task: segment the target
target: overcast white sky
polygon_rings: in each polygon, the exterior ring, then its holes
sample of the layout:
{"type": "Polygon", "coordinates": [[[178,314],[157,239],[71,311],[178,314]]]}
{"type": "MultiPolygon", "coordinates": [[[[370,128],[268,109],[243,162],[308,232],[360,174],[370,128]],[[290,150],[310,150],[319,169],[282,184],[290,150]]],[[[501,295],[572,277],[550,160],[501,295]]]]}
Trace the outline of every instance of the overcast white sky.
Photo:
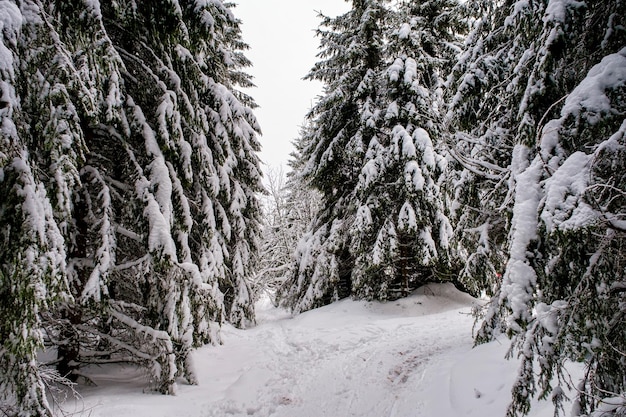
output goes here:
{"type": "Polygon", "coordinates": [[[277,168],[282,166],[286,169],[286,163],[292,150],[291,142],[296,138],[305,115],[321,91],[321,83],[301,80],[317,60],[319,41],[314,32],[319,23],[317,11],[333,16],[346,12],[350,4],[343,0],[234,0],[238,5],[234,10],[235,15],[243,22],[242,27],[244,41],[252,47],[246,54],[254,66],[247,71],[254,76],[254,81],[257,87],[249,91],[260,107],[255,112],[264,134],[260,139],[263,146],[261,158],[265,164],[264,171],[269,167],[277,168]]]}

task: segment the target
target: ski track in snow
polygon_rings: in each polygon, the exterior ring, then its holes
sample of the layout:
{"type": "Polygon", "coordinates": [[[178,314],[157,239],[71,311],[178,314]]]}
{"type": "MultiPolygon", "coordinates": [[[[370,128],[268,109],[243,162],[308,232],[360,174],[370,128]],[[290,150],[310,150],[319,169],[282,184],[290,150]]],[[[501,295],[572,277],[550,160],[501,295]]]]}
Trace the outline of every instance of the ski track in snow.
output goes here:
{"type": "MultiPolygon", "coordinates": [[[[210,417],[250,416],[267,417],[349,417],[410,417],[504,416],[510,396],[510,389],[518,364],[503,359],[508,343],[495,342],[472,350],[471,332],[473,319],[469,314],[474,299],[459,292],[450,283],[429,286],[405,299],[384,303],[345,300],[294,317],[265,303],[258,308],[259,326],[241,331],[225,324],[222,330],[224,345],[200,348],[194,355],[199,381],[197,386],[179,385],[176,397],[142,393],[147,383],[137,370],[127,367],[110,367],[87,370],[98,387],[81,387],[82,399],[64,410],[92,417],[141,417],[145,416],[210,417]]],[[[552,416],[552,408],[545,404],[530,416],[552,416]]]]}

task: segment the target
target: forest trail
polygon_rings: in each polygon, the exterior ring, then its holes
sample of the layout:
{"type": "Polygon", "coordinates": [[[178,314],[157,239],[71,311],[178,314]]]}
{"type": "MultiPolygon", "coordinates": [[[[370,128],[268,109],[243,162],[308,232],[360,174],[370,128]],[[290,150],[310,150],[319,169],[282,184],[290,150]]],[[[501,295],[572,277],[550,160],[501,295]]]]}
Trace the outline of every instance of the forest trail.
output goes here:
{"type": "MultiPolygon", "coordinates": [[[[449,283],[426,286],[406,299],[383,303],[346,300],[293,317],[283,310],[274,309],[269,302],[259,303],[259,325],[244,331],[226,325],[222,331],[224,345],[201,348],[195,354],[194,359],[200,382],[198,386],[179,385],[178,396],[172,397],[142,393],[146,383],[133,369],[116,367],[91,370],[90,374],[99,387],[82,388],[83,400],[66,411],[83,413],[92,417],[166,417],[226,417],[233,416],[288,417],[354,416],[365,417],[422,417],[503,416],[511,388],[505,377],[514,375],[517,364],[503,359],[507,346],[496,342],[473,350],[471,332],[473,320],[469,313],[476,300],[458,291],[449,283]]],[[[552,415],[549,405],[545,414],[530,414],[534,416],[552,415]]]]}
{"type": "Polygon", "coordinates": [[[347,300],[294,318],[274,319],[260,314],[261,323],[257,328],[244,332],[228,329],[225,335],[226,342],[211,361],[217,364],[225,362],[233,353],[229,347],[236,345],[243,350],[239,370],[241,377],[226,388],[224,398],[214,404],[210,416],[237,415],[276,416],[399,416],[414,415],[425,406],[426,399],[419,395],[429,378],[427,374],[443,361],[447,353],[459,347],[468,348],[471,344],[471,317],[460,314],[459,308],[469,314],[472,299],[447,286],[437,286],[426,289],[410,298],[384,304],[355,302],[347,300]]]}

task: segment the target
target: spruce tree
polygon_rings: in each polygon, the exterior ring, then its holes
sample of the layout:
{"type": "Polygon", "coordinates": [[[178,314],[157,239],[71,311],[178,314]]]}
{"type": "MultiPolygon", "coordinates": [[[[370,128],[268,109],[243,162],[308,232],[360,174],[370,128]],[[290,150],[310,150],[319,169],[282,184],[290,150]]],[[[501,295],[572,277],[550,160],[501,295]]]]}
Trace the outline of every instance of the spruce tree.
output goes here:
{"type": "MultiPolygon", "coordinates": [[[[0,398],[3,414],[21,416],[51,416],[52,412],[46,394],[46,384],[56,378],[38,362],[37,355],[44,346],[44,316],[61,301],[71,300],[69,293],[66,237],[71,226],[71,190],[78,181],[79,165],[83,157],[84,144],[79,134],[76,112],[71,96],[80,88],[79,78],[54,33],[36,14],[24,15],[19,6],[11,2],[3,2],[0,6],[0,174],[0,191],[3,197],[0,203],[0,300],[0,398]],[[37,100],[34,114],[43,116],[34,124],[29,102],[37,100]],[[43,147],[39,132],[47,133],[48,139],[43,147]],[[22,71],[33,71],[27,83],[22,71]],[[51,71],[55,80],[45,79],[51,71]]],[[[34,7],[32,3],[22,7],[34,7]]]]}
{"type": "MultiPolygon", "coordinates": [[[[477,343],[491,340],[503,330],[512,338],[511,355],[518,354],[521,364],[508,416],[528,414],[531,397],[551,398],[558,412],[564,408],[564,387],[570,383],[563,365],[568,361],[583,361],[587,372],[576,387],[578,394],[571,415],[612,415],[624,401],[624,339],[624,290],[623,165],[625,66],[626,33],[620,21],[625,12],[623,1],[603,3],[568,3],[553,1],[501,2],[478,22],[451,82],[455,89],[450,113],[454,132],[451,144],[460,167],[457,198],[470,203],[480,197],[484,211],[475,206],[459,216],[465,230],[477,233],[472,244],[467,245],[468,252],[480,252],[496,260],[504,273],[500,283],[483,276],[470,277],[478,288],[495,284],[495,295],[477,337],[477,343]],[[503,218],[498,224],[498,212],[503,218]]],[[[484,12],[482,1],[469,4],[484,12]]]]}
{"type": "Polygon", "coordinates": [[[294,269],[281,294],[283,303],[296,311],[304,311],[350,295],[352,288],[351,272],[354,266],[354,255],[350,249],[349,230],[356,214],[355,191],[367,145],[376,133],[375,120],[380,114],[377,97],[379,87],[377,83],[383,57],[384,30],[387,11],[386,1],[374,0],[359,0],[353,2],[351,10],[335,18],[324,17],[317,33],[321,40],[320,60],[306,78],[324,82],[324,95],[308,114],[312,124],[301,141],[307,145],[302,154],[307,161],[303,175],[310,184],[321,192],[321,209],[312,226],[302,239],[296,252],[294,269]]]}
{"type": "Polygon", "coordinates": [[[360,297],[380,299],[392,299],[404,296],[425,282],[453,279],[453,268],[449,253],[449,244],[452,232],[442,190],[447,163],[442,153],[442,136],[443,82],[460,44],[459,33],[462,29],[456,2],[452,1],[404,2],[390,20],[390,28],[385,49],[385,66],[379,77],[380,91],[377,96],[383,110],[375,122],[377,131],[368,146],[356,191],[357,217],[352,229],[352,250],[356,259],[353,275],[354,294],[360,297]]]}
{"type": "Polygon", "coordinates": [[[345,15],[323,21],[332,31],[322,31],[322,60],[308,76],[326,83],[325,94],[310,114],[312,122],[307,136],[301,139],[306,144],[304,155],[308,160],[303,176],[322,193],[322,208],[312,228],[298,246],[294,270],[284,295],[287,305],[297,311],[309,309],[349,295],[361,298],[386,300],[401,297],[428,281],[453,279],[453,266],[449,254],[450,227],[441,189],[447,159],[441,154],[441,115],[444,75],[458,49],[460,25],[455,1],[424,2],[407,2],[394,9],[385,2],[354,2],[352,10],[345,15]]]}
{"type": "Polygon", "coordinates": [[[288,227],[291,231],[293,247],[297,244],[298,239],[305,234],[308,227],[312,224],[321,208],[321,197],[318,191],[310,185],[305,177],[301,174],[306,166],[307,161],[304,157],[304,151],[307,147],[306,138],[310,138],[311,128],[310,124],[306,124],[301,129],[299,137],[293,141],[294,150],[290,154],[290,158],[288,162],[289,170],[286,175],[286,182],[285,186],[286,196],[286,214],[288,227]]]}
{"type": "Polygon", "coordinates": [[[466,39],[466,43],[447,81],[448,109],[446,130],[449,136],[448,154],[451,160],[449,181],[452,215],[455,230],[453,243],[459,258],[465,260],[459,279],[476,295],[483,289],[491,296],[503,271],[506,258],[507,235],[510,225],[513,185],[509,168],[515,144],[515,131],[522,123],[516,109],[527,84],[529,65],[521,65],[518,72],[513,70],[523,59],[541,24],[539,20],[530,18],[520,26],[513,25],[508,16],[515,2],[500,1],[496,2],[475,0],[466,4],[468,18],[476,22],[466,39]]]}
{"type": "MultiPolygon", "coordinates": [[[[132,362],[151,368],[155,389],[171,393],[180,375],[195,383],[189,352],[194,346],[219,341],[219,324],[226,319],[241,327],[255,319],[246,277],[252,274],[250,260],[256,246],[261,212],[255,194],[261,190],[257,138],[259,128],[252,113],[253,100],[236,89],[251,83],[243,68],[249,64],[242,53],[239,23],[229,6],[219,1],[207,2],[179,1],[101,3],[88,1],[56,2],[27,1],[16,5],[4,2],[12,20],[3,20],[3,58],[2,77],[2,136],[0,184],[10,197],[2,202],[2,224],[15,224],[2,236],[2,292],[28,286],[17,283],[29,276],[38,291],[22,305],[34,317],[26,323],[23,345],[34,355],[44,327],[46,339],[58,348],[58,372],[71,379],[78,378],[80,363],[132,362]],[[36,249],[41,253],[37,269],[18,259],[36,249]],[[29,216],[35,204],[42,209],[36,225],[29,216]]],[[[32,369],[13,375],[10,381],[36,380],[35,356],[24,355],[32,369]]],[[[34,396],[5,384],[2,393],[24,405],[34,396]]],[[[2,337],[16,331],[3,317],[2,337]]],[[[10,363],[16,363],[16,356],[5,356],[10,363]]],[[[39,406],[46,408],[44,399],[37,398],[39,406]]]]}

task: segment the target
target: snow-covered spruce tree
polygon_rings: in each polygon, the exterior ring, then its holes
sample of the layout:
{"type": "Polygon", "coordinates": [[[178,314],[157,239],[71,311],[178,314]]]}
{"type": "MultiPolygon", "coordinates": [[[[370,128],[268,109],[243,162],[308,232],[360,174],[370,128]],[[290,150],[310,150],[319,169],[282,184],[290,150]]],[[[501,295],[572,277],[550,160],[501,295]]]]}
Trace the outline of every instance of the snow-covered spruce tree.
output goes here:
{"type": "MultiPolygon", "coordinates": [[[[220,2],[148,2],[138,8],[131,2],[102,6],[103,26],[125,68],[122,74],[126,99],[122,99],[124,116],[120,124],[93,125],[93,137],[102,153],[92,155],[96,171],[110,173],[110,187],[124,201],[138,202],[119,208],[119,249],[110,287],[115,291],[114,318],[141,333],[144,325],[166,332],[172,340],[162,339],[170,359],[160,365],[160,391],[172,385],[177,373],[185,374],[192,369],[185,362],[191,346],[218,340],[213,323],[224,318],[239,326],[254,320],[252,302],[244,276],[250,272],[247,264],[255,247],[260,212],[254,192],[261,190],[257,156],[256,123],[250,109],[251,100],[232,89],[237,85],[245,85],[250,81],[240,69],[248,63],[241,54],[238,23],[231,10],[220,2]]],[[[185,375],[193,382],[194,375],[185,375]]]]}
{"type": "Polygon", "coordinates": [[[512,198],[510,166],[515,140],[515,133],[522,119],[516,109],[526,86],[530,64],[526,62],[526,54],[541,27],[541,21],[530,16],[520,27],[513,25],[508,12],[513,12],[515,1],[486,1],[476,0],[465,3],[469,19],[475,21],[473,29],[467,37],[465,46],[449,78],[446,86],[449,96],[446,130],[449,134],[448,154],[450,158],[449,188],[452,192],[451,216],[454,224],[453,248],[459,258],[465,261],[459,278],[471,292],[476,293],[485,290],[491,295],[504,268],[512,198]],[[519,71],[514,71],[519,63],[519,71]]]}
{"type": "Polygon", "coordinates": [[[289,170],[286,175],[286,182],[285,186],[286,198],[286,212],[287,226],[290,232],[291,243],[290,260],[293,254],[293,249],[296,247],[299,240],[306,232],[316,219],[317,214],[321,209],[321,196],[319,191],[310,185],[309,181],[305,176],[301,175],[305,170],[307,161],[304,157],[304,151],[307,147],[306,139],[310,139],[310,130],[311,126],[307,123],[301,128],[300,135],[293,143],[294,147],[294,151],[290,154],[290,159],[288,163],[289,170]]]}
{"type": "Polygon", "coordinates": [[[286,182],[285,186],[286,194],[286,206],[289,228],[293,230],[293,236],[297,239],[303,236],[308,228],[315,219],[317,214],[321,208],[321,197],[318,191],[310,185],[305,177],[301,175],[306,166],[307,161],[304,157],[304,150],[308,147],[305,138],[310,138],[310,124],[305,124],[301,129],[299,137],[293,141],[294,151],[291,152],[288,164],[289,170],[286,175],[286,182]]]}
{"type": "Polygon", "coordinates": [[[397,10],[389,8],[386,2],[354,2],[352,11],[334,20],[325,21],[334,31],[322,32],[322,60],[309,75],[326,83],[325,95],[311,112],[312,120],[304,154],[308,159],[305,175],[322,194],[322,208],[312,229],[300,243],[296,256],[296,263],[285,299],[287,304],[296,311],[306,310],[349,295],[371,299],[394,299],[405,295],[426,281],[450,279],[452,267],[448,254],[448,243],[451,232],[440,187],[447,161],[437,150],[440,133],[443,75],[458,50],[457,31],[460,27],[455,12],[455,2],[402,3],[397,10]]]}
{"type": "MultiPolygon", "coordinates": [[[[239,325],[254,318],[245,275],[251,273],[247,264],[255,247],[259,221],[259,205],[253,194],[261,189],[256,149],[258,127],[251,112],[252,100],[234,89],[239,85],[248,85],[238,23],[231,10],[219,1],[154,2],[138,5],[133,2],[104,3],[79,1],[49,2],[27,1],[11,8],[14,24],[4,32],[12,55],[20,58],[2,76],[14,80],[1,90],[7,98],[6,115],[17,128],[3,131],[3,186],[12,191],[16,175],[9,175],[13,155],[30,158],[37,194],[50,202],[51,217],[61,237],[53,242],[64,249],[63,260],[72,297],[67,297],[59,308],[41,311],[48,339],[59,348],[59,371],[75,379],[78,363],[124,361],[142,363],[152,369],[156,387],[163,392],[171,391],[176,377],[182,375],[195,382],[188,354],[192,346],[219,341],[218,324],[225,318],[239,325]]],[[[22,266],[2,256],[2,264],[18,269],[22,266]]],[[[64,275],[58,272],[55,277],[62,282],[64,275]]]]}
{"type": "Polygon", "coordinates": [[[377,130],[368,121],[375,113],[379,115],[377,83],[383,57],[384,32],[387,10],[386,0],[354,0],[350,11],[335,18],[324,17],[318,31],[321,42],[320,62],[315,65],[307,77],[325,83],[324,95],[309,113],[311,124],[302,140],[306,145],[302,156],[308,161],[303,173],[307,181],[321,193],[321,208],[316,220],[300,242],[296,251],[294,269],[280,294],[283,303],[295,311],[304,311],[350,295],[352,288],[351,273],[354,266],[354,256],[350,250],[349,231],[356,215],[355,190],[367,145],[377,130]]]}
{"type": "Polygon", "coordinates": [[[18,110],[12,89],[7,82],[3,85],[4,91],[14,97],[3,97],[10,106],[2,110],[2,150],[0,154],[0,188],[3,198],[0,208],[0,221],[3,226],[0,243],[0,315],[0,413],[10,416],[51,416],[52,412],[46,397],[46,372],[37,361],[37,355],[44,345],[40,313],[54,306],[62,295],[66,295],[67,285],[65,278],[65,250],[60,232],[53,218],[52,207],[41,181],[34,171],[28,154],[17,135],[9,137],[9,132],[18,133],[10,120],[18,118],[18,110]],[[11,147],[4,147],[11,140],[11,147]]]}
{"type": "MultiPolygon", "coordinates": [[[[485,250],[496,241],[504,252],[504,274],[476,341],[488,341],[503,330],[513,339],[511,354],[517,353],[522,362],[508,416],[528,414],[531,397],[547,398],[550,394],[557,410],[563,410],[563,386],[570,382],[563,365],[568,361],[582,361],[587,368],[583,379],[575,388],[579,391],[571,415],[614,415],[625,404],[626,360],[625,294],[624,219],[624,146],[626,98],[626,33],[622,21],[626,8],[622,1],[598,2],[568,2],[555,1],[503,2],[478,22],[452,84],[457,86],[451,109],[452,127],[457,129],[453,149],[462,168],[459,191],[473,190],[487,210],[466,215],[465,231],[476,232],[485,250]],[[487,241],[493,223],[485,222],[498,212],[511,219],[500,227],[498,239],[487,241]]],[[[476,286],[483,286],[489,281],[478,277],[476,286]]],[[[469,198],[460,192],[461,201],[469,198]]]]}
{"type": "MultiPolygon", "coordinates": [[[[70,98],[78,78],[71,64],[54,38],[54,34],[36,14],[37,9],[25,16],[14,2],[1,2],[0,7],[0,194],[0,310],[0,413],[12,416],[52,416],[52,411],[46,396],[46,382],[54,375],[37,361],[37,355],[43,347],[45,334],[42,329],[42,314],[54,308],[59,301],[68,300],[66,233],[71,219],[71,189],[78,181],[78,168],[85,148],[79,136],[71,131],[78,128],[76,113],[70,98]],[[35,126],[27,95],[31,89],[40,102],[35,111],[35,118],[41,113],[42,117],[35,126]],[[54,83],[46,80],[45,63],[53,68],[54,83]],[[47,132],[47,140],[43,141],[37,132],[47,132]],[[25,78],[24,73],[30,71],[33,75],[25,78]]],[[[29,9],[34,4],[24,4],[29,9]]]]}
{"type": "Polygon", "coordinates": [[[458,34],[461,29],[456,1],[404,2],[394,14],[385,48],[385,65],[382,73],[376,75],[380,90],[376,93],[382,112],[369,114],[366,124],[376,130],[369,142],[356,188],[357,214],[351,229],[351,251],[356,259],[352,273],[353,293],[358,297],[392,299],[404,296],[427,281],[451,279],[454,275],[448,250],[452,230],[447,217],[443,194],[440,187],[443,182],[442,175],[446,170],[446,160],[441,154],[441,132],[443,101],[443,83],[460,45],[458,34]]]}

